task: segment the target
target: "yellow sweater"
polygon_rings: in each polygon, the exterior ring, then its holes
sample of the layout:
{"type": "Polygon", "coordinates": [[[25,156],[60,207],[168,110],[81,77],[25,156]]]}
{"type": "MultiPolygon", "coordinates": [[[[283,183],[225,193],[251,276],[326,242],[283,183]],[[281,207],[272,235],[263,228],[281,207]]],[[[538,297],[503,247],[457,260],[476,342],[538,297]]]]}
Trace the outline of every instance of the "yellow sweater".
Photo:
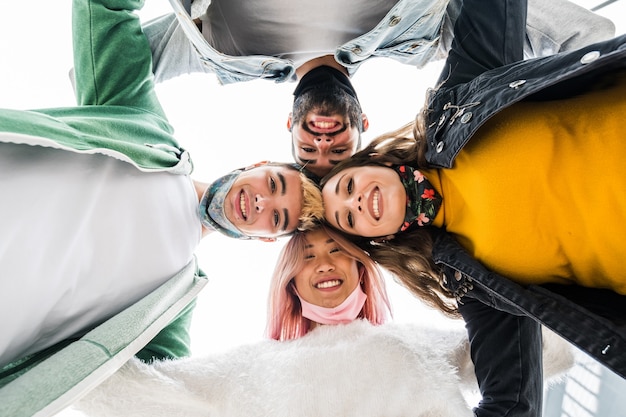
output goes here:
{"type": "Polygon", "coordinates": [[[469,252],[489,268],[520,283],[575,282],[585,286],[609,288],[626,295],[626,186],[626,124],[626,75],[616,80],[620,88],[600,89],[580,97],[550,102],[523,102],[503,111],[483,127],[458,156],[453,169],[431,171],[430,176],[444,197],[443,212],[436,219],[436,225],[445,226],[469,252]]]}

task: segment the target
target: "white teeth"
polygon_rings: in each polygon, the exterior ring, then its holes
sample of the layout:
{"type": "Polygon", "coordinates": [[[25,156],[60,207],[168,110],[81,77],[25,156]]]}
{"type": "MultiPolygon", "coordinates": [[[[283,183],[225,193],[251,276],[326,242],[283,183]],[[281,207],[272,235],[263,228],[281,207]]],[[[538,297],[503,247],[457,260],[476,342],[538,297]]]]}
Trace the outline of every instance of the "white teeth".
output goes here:
{"type": "Polygon", "coordinates": [[[323,288],[329,288],[333,287],[338,286],[342,283],[341,282],[340,280],[329,280],[331,281],[326,281],[316,284],[316,288],[322,289],[323,288]]]}
{"type": "Polygon", "coordinates": [[[328,122],[316,121],[318,122],[313,122],[314,126],[321,129],[327,129],[331,128],[335,126],[335,122],[328,122]]]}
{"type": "Polygon", "coordinates": [[[240,208],[242,215],[246,221],[247,219],[247,213],[246,211],[244,194],[242,191],[240,194],[240,199],[239,204],[240,202],[240,208]]]}
{"type": "Polygon", "coordinates": [[[374,215],[377,220],[380,219],[379,205],[379,201],[380,193],[378,189],[377,191],[375,191],[373,198],[373,209],[374,215]]]}

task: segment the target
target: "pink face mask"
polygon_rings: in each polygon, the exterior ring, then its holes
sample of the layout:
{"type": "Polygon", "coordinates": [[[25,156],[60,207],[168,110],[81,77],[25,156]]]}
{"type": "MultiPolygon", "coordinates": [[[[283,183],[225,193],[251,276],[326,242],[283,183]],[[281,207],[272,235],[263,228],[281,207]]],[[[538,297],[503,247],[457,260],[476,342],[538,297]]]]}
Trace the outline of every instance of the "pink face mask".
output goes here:
{"type": "Polygon", "coordinates": [[[339,306],[332,308],[323,307],[312,304],[302,299],[296,290],[296,294],[300,300],[302,308],[302,315],[307,318],[315,322],[322,324],[344,324],[349,323],[355,320],[362,309],[368,296],[363,292],[360,283],[355,289],[339,306]]]}

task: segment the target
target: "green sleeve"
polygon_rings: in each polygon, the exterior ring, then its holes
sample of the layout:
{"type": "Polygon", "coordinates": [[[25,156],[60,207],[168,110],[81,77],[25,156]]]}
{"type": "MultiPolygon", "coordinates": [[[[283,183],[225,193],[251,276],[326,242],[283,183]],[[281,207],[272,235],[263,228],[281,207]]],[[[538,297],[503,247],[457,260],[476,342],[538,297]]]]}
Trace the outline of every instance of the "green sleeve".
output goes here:
{"type": "Polygon", "coordinates": [[[196,304],[195,298],[171,323],[160,331],[154,339],[134,356],[147,363],[157,360],[174,359],[190,356],[191,352],[190,345],[190,327],[192,318],[192,314],[196,304]]]}
{"type": "Polygon", "coordinates": [[[144,0],[74,0],[72,20],[73,31],[74,65],[77,101],[79,105],[103,105],[136,107],[156,113],[165,118],[164,114],[155,92],[152,76],[152,68],[151,51],[147,40],[142,31],[138,16],[133,11],[142,8],[144,0]]]}

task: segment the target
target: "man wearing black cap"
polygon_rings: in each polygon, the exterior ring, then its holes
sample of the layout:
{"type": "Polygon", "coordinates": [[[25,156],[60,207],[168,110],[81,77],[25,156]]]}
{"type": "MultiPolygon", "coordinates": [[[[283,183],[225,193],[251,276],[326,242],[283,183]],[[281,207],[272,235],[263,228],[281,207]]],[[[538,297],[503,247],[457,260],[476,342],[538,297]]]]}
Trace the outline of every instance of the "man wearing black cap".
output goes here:
{"type": "MultiPolygon", "coordinates": [[[[167,15],[147,23],[144,28],[153,52],[155,80],[160,82],[184,73],[201,72],[214,73],[222,84],[258,79],[268,79],[276,82],[300,81],[294,96],[294,108],[286,124],[292,135],[292,148],[295,161],[318,176],[324,176],[335,163],[352,155],[360,146],[361,133],[367,130],[369,121],[362,111],[350,78],[364,61],[377,57],[385,57],[420,69],[429,62],[445,57],[452,41],[453,26],[462,4],[461,0],[319,0],[315,2],[292,0],[276,0],[261,2],[238,0],[195,0],[191,6],[191,16],[183,9],[188,0],[169,0],[178,15],[167,15]]],[[[530,0],[528,7],[527,32],[524,57],[544,56],[562,51],[577,49],[587,44],[612,38],[615,31],[613,23],[567,0],[530,0]]]]}

